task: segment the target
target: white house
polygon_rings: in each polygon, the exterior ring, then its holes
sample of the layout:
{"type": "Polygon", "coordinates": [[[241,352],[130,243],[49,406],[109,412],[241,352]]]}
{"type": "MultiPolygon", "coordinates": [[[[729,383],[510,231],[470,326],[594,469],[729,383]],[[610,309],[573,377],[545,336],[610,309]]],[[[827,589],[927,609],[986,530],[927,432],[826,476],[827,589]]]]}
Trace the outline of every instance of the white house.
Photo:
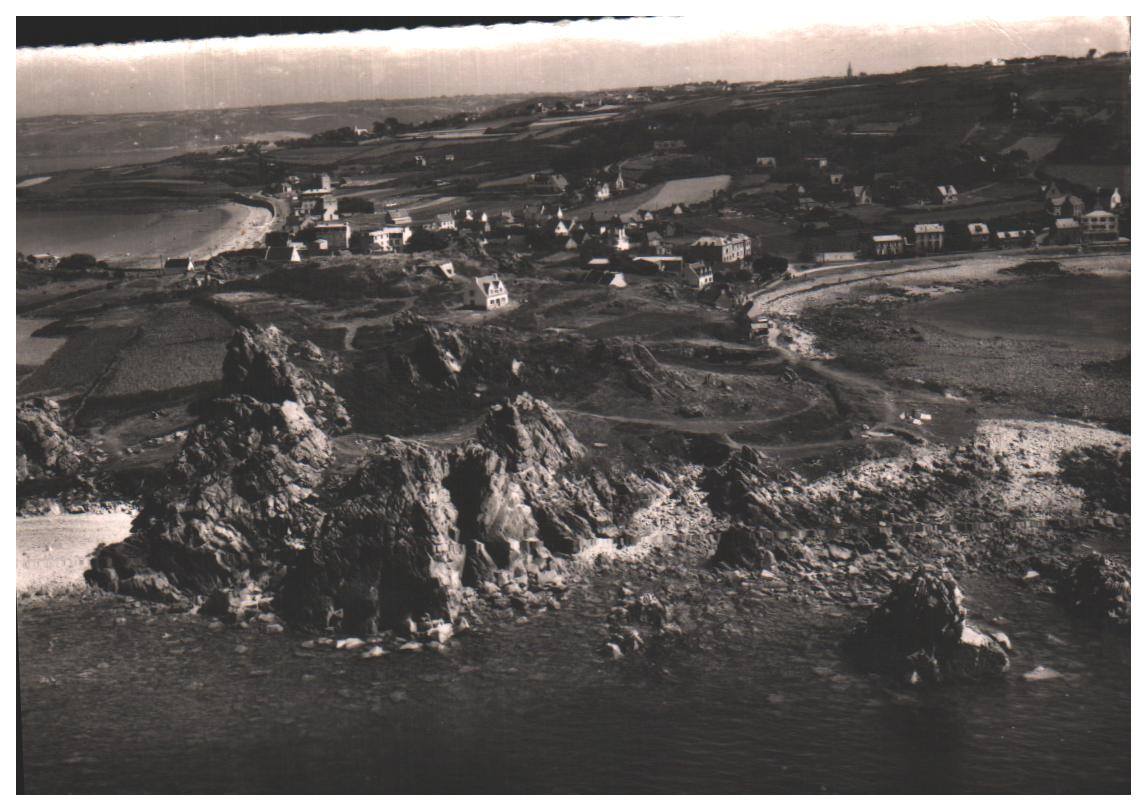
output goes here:
{"type": "Polygon", "coordinates": [[[714,282],[714,274],[712,269],[704,262],[690,262],[684,266],[684,276],[691,287],[695,287],[698,290],[703,290],[714,282]]]}
{"type": "Polygon", "coordinates": [[[958,202],[958,192],[953,185],[941,185],[935,187],[934,196],[937,202],[944,205],[954,204],[958,202]]]}
{"type": "Polygon", "coordinates": [[[914,239],[917,250],[926,252],[943,250],[945,228],[942,224],[932,223],[925,224],[917,224],[913,226],[914,239]]]}
{"type": "Polygon", "coordinates": [[[756,167],[763,169],[775,169],[777,166],[777,161],[775,157],[765,156],[765,157],[756,157],[756,167]]]}
{"type": "Polygon", "coordinates": [[[370,245],[372,250],[377,250],[384,253],[400,252],[413,236],[413,230],[407,226],[391,225],[369,232],[370,245]]]}
{"type": "Polygon", "coordinates": [[[905,240],[903,236],[897,235],[874,235],[872,239],[873,254],[878,257],[893,256],[903,255],[905,248],[905,240]]]}
{"type": "Polygon", "coordinates": [[[474,278],[466,289],[464,301],[467,306],[488,310],[498,309],[506,306],[509,302],[508,291],[496,273],[474,278]]]}
{"type": "Polygon", "coordinates": [[[441,213],[436,216],[432,227],[438,231],[453,231],[457,230],[457,225],[453,214],[449,213],[441,213]]]}
{"type": "Polygon", "coordinates": [[[609,184],[602,183],[597,185],[595,189],[595,200],[600,201],[609,199],[611,195],[609,184]]]}

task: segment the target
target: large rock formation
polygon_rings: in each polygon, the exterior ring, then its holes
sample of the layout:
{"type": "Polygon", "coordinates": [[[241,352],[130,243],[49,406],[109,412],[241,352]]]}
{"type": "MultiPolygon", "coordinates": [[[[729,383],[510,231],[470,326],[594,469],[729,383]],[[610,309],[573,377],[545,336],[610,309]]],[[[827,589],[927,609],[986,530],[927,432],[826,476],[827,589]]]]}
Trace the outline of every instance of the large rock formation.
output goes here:
{"type": "Polygon", "coordinates": [[[266,403],[244,395],[215,400],[206,406],[202,421],[191,430],[179,454],[166,473],[166,485],[146,497],[128,540],[99,550],[87,575],[89,582],[112,591],[154,599],[174,600],[267,583],[279,575],[291,549],[305,544],[321,517],[312,500],[331,456],[327,437],[298,403],[266,403]]]}
{"type": "Polygon", "coordinates": [[[901,577],[893,586],[889,595],[849,637],[845,645],[863,668],[900,678],[910,684],[948,680],[975,679],[1003,674],[1010,666],[1007,654],[999,643],[967,622],[962,595],[955,579],[948,573],[934,574],[921,569],[910,576],[901,577]]]}
{"type": "Polygon", "coordinates": [[[694,388],[682,375],[664,367],[644,344],[632,340],[613,339],[598,341],[590,357],[591,361],[603,367],[614,366],[620,367],[625,385],[651,400],[674,400],[683,392],[694,388]]]}
{"type": "Polygon", "coordinates": [[[491,408],[474,441],[449,451],[394,438],[332,499],[333,505],[310,545],[295,558],[280,602],[284,614],[301,625],[321,628],[336,623],[344,632],[365,633],[377,627],[399,625],[426,615],[454,620],[462,604],[462,583],[519,581],[523,585],[545,585],[557,574],[553,553],[573,553],[603,534],[618,531],[600,493],[613,497],[615,489],[606,477],[585,476],[573,467],[586,451],[550,406],[525,394],[491,408]]]}
{"type": "MultiPolygon", "coordinates": [[[[288,356],[297,346],[275,326],[262,329],[239,328],[228,344],[223,369],[224,384],[229,393],[247,395],[266,403],[280,403],[291,401],[300,404],[323,429],[332,432],[344,430],[350,427],[350,420],[342,400],[330,385],[315,378],[290,360],[288,356]]],[[[308,346],[299,346],[297,354],[302,358],[313,353],[308,346]]]]}
{"type": "MultiPolygon", "coordinates": [[[[332,452],[322,426],[344,425],[339,399],[286,358],[293,345],[276,330],[239,330],[229,345],[224,377],[235,394],[210,402],[167,473],[165,485],[147,498],[127,541],[100,549],[87,575],[89,582],[112,591],[153,599],[203,601],[202,610],[234,614],[254,594],[272,598],[282,615],[302,626],[363,634],[425,618],[456,619],[463,604],[463,583],[544,587],[558,575],[554,554],[574,554],[599,538],[623,538],[621,526],[649,497],[650,487],[631,474],[617,476],[590,465],[585,448],[550,406],[524,393],[490,409],[472,441],[448,450],[392,437],[343,484],[327,474],[332,452]]],[[[447,358],[436,350],[417,362],[447,372],[458,345],[447,358]]],[[[424,334],[437,348],[446,339],[428,328],[424,334]]]]}
{"type": "Polygon", "coordinates": [[[457,510],[445,485],[448,470],[445,453],[419,443],[390,438],[378,455],[365,464],[337,496],[337,501],[306,550],[295,559],[282,601],[283,613],[304,625],[325,628],[341,613],[343,631],[370,634],[381,624],[394,625],[407,618],[428,616],[454,619],[460,607],[464,553],[457,537],[457,510]]]}
{"type": "Polygon", "coordinates": [[[1071,563],[1058,581],[1056,587],[1056,594],[1074,614],[1098,623],[1110,623],[1116,625],[1129,625],[1131,621],[1131,584],[1129,568],[1098,553],[1091,553],[1071,563]]]}

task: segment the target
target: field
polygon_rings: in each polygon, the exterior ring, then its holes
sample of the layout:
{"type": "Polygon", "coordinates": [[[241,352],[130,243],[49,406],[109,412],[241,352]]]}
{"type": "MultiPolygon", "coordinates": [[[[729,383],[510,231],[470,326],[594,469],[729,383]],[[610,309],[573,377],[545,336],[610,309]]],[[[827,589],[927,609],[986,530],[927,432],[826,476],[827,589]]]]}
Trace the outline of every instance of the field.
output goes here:
{"type": "Polygon", "coordinates": [[[63,337],[37,337],[33,334],[41,328],[53,323],[52,319],[41,319],[17,318],[16,351],[16,361],[17,367],[37,367],[42,365],[60,348],[65,344],[67,339],[63,337]]]}
{"type": "Polygon", "coordinates": [[[226,342],[235,328],[219,314],[206,308],[182,303],[159,308],[143,326],[137,339],[120,353],[105,379],[93,394],[98,400],[177,391],[220,381],[226,342]]]}

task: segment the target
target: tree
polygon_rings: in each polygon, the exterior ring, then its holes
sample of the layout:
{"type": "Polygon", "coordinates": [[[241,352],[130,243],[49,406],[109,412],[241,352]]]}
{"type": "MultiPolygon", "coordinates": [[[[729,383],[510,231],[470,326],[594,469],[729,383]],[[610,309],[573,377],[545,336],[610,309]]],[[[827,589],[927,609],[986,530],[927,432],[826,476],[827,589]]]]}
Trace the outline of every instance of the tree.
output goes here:
{"type": "Polygon", "coordinates": [[[759,280],[763,281],[767,281],[782,275],[785,273],[788,267],[788,260],[784,257],[768,254],[764,254],[753,259],[752,265],[754,273],[759,280]]]}
{"type": "Polygon", "coordinates": [[[340,216],[357,213],[375,213],[375,205],[373,201],[367,198],[359,197],[345,197],[338,200],[338,212],[340,216]]]}
{"type": "Polygon", "coordinates": [[[81,254],[77,253],[65,257],[60,260],[58,267],[64,270],[84,270],[97,266],[97,261],[94,256],[87,254],[81,254]]]}

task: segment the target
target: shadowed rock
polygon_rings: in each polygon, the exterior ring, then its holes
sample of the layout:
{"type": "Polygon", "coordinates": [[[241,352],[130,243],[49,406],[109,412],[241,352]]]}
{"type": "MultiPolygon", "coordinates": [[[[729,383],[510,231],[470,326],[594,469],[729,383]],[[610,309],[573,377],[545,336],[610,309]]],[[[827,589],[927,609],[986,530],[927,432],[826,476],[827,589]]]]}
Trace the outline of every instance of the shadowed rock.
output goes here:
{"type": "Polygon", "coordinates": [[[454,619],[460,607],[464,551],[457,537],[457,511],[444,484],[449,471],[444,453],[419,443],[390,438],[378,455],[365,464],[336,497],[336,502],[307,550],[295,562],[281,601],[284,614],[304,625],[321,628],[329,625],[337,612],[342,611],[342,627],[346,632],[371,633],[381,624],[396,625],[407,617],[429,616],[454,619]]]}
{"type": "Polygon", "coordinates": [[[1131,587],[1130,572],[1127,567],[1098,553],[1092,553],[1072,563],[1056,584],[1056,593],[1073,613],[1091,621],[1119,625],[1129,625],[1131,621],[1131,587]]]}
{"type": "Polygon", "coordinates": [[[949,573],[933,574],[922,569],[895,582],[889,595],[847,639],[846,647],[863,668],[900,678],[910,684],[948,680],[975,679],[1003,674],[1009,667],[1008,655],[997,642],[967,622],[962,595],[955,579],[949,573]]]}
{"type": "MultiPolygon", "coordinates": [[[[273,325],[264,329],[239,328],[229,342],[223,368],[224,385],[230,393],[248,395],[258,400],[269,403],[295,402],[301,405],[323,429],[331,432],[344,430],[350,427],[350,420],[341,399],[330,385],[313,377],[288,359],[288,352],[295,344],[273,325]]],[[[304,347],[299,355],[307,354],[304,347]]]]}
{"type": "Polygon", "coordinates": [[[74,477],[84,469],[88,461],[89,447],[64,427],[59,406],[54,400],[35,398],[18,404],[16,412],[16,482],[20,483],[31,480],[68,479],[74,477]]]}
{"type": "Polygon", "coordinates": [[[89,582],[112,591],[152,599],[173,600],[266,582],[280,571],[290,549],[305,542],[321,515],[311,500],[330,458],[328,439],[299,404],[290,401],[274,405],[243,396],[217,399],[206,406],[203,421],[194,427],[167,472],[165,486],[147,496],[127,541],[100,549],[86,575],[89,582]]]}

